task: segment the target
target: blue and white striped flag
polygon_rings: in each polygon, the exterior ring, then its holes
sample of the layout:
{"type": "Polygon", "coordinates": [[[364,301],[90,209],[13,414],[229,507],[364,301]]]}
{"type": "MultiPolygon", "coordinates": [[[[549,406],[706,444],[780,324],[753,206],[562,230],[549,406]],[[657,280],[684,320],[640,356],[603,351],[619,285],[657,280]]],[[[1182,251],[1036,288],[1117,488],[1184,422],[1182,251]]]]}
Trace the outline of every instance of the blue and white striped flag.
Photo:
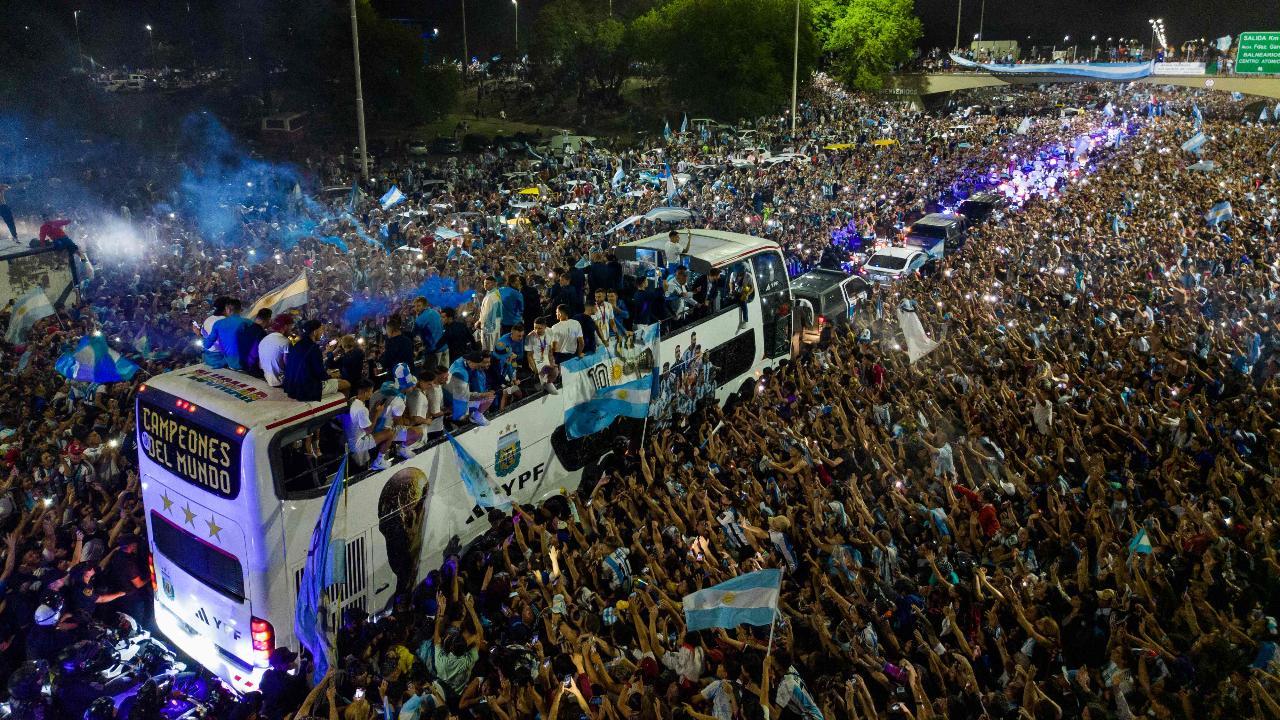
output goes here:
{"type": "Polygon", "coordinates": [[[455,453],[456,460],[461,478],[469,494],[477,506],[484,508],[498,508],[505,511],[510,509],[511,501],[509,497],[498,497],[493,482],[486,471],[450,433],[446,432],[446,436],[455,453]]]}
{"type": "Polygon", "coordinates": [[[138,366],[133,362],[108,346],[105,337],[98,335],[83,336],[74,351],[63,354],[55,363],[55,371],[71,380],[100,383],[122,382],[130,380],[138,370],[138,366]]]}
{"type": "Polygon", "coordinates": [[[1113,118],[1115,115],[1115,110],[1113,105],[1109,100],[1104,107],[1103,112],[1104,116],[1108,118],[1113,118]]]}
{"type": "Polygon", "coordinates": [[[664,169],[666,193],[666,199],[669,205],[677,192],[677,188],[674,181],[673,175],[668,166],[664,165],[664,169]]]}
{"type": "Polygon", "coordinates": [[[353,180],[351,192],[348,205],[348,209],[350,212],[354,212],[363,193],[360,188],[357,181],[353,180]]]}
{"type": "Polygon", "coordinates": [[[1194,153],[1198,155],[1201,149],[1206,143],[1208,139],[1206,135],[1202,132],[1198,132],[1181,145],[1181,149],[1188,152],[1194,153]]]}
{"type": "Polygon", "coordinates": [[[1264,105],[1260,112],[1259,118],[1259,122],[1269,122],[1270,120],[1269,110],[1267,106],[1264,105]]]}
{"type": "Polygon", "coordinates": [[[1232,207],[1229,201],[1221,201],[1212,206],[1210,210],[1206,213],[1205,218],[1208,224],[1217,227],[1222,221],[1234,218],[1232,207]]]}
{"type": "Polygon", "coordinates": [[[614,189],[620,186],[623,181],[625,176],[621,161],[619,161],[618,167],[611,180],[611,184],[614,189]]]}
{"type": "Polygon", "coordinates": [[[664,139],[669,139],[671,135],[671,131],[669,123],[665,118],[664,123],[663,135],[664,139]]]}
{"type": "Polygon", "coordinates": [[[1198,104],[1193,104],[1192,113],[1194,123],[1194,127],[1198,130],[1201,128],[1203,121],[1202,111],[1198,108],[1198,104]]]}
{"type": "Polygon", "coordinates": [[[1243,100],[1244,96],[1241,92],[1237,91],[1233,91],[1231,94],[1232,99],[1235,101],[1239,101],[1243,100]]]}
{"type": "Polygon", "coordinates": [[[404,200],[405,196],[398,187],[394,186],[384,194],[380,199],[381,206],[384,210],[389,209],[404,200]]]}
{"type": "Polygon", "coordinates": [[[687,113],[684,113],[682,119],[680,129],[680,133],[683,134],[687,132],[688,128],[688,122],[687,113]]]}
{"type": "Polygon", "coordinates": [[[40,320],[56,314],[42,287],[37,286],[17,299],[12,310],[6,339],[8,343],[16,344],[25,339],[26,332],[40,320]]]}
{"type": "Polygon", "coordinates": [[[298,598],[295,613],[295,633],[301,645],[310,652],[315,663],[313,682],[317,682],[327,674],[331,656],[335,651],[335,628],[329,627],[328,619],[330,615],[324,607],[325,591],[332,585],[345,580],[345,539],[335,540],[332,535],[338,502],[345,488],[347,458],[345,454],[327,493],[311,539],[298,590],[298,598]],[[339,559],[342,570],[334,572],[339,559]]]}
{"type": "MultiPolygon", "coordinates": [[[[568,438],[575,439],[594,434],[608,427],[619,417],[642,419],[648,416],[658,372],[654,370],[648,376],[617,385],[597,389],[586,401],[567,407],[564,425],[568,438]]],[[[580,385],[583,381],[590,385],[587,371],[576,374],[582,376],[571,379],[580,385]]],[[[565,386],[568,395],[571,378],[566,373],[565,386]]]]}
{"type": "Polygon", "coordinates": [[[781,583],[781,570],[775,568],[752,572],[685,596],[683,602],[687,630],[691,632],[714,627],[729,628],[744,624],[761,626],[770,624],[776,619],[781,583]]]}
{"type": "Polygon", "coordinates": [[[1139,530],[1129,543],[1129,549],[1131,553],[1148,554],[1152,554],[1152,547],[1147,530],[1144,528],[1139,530]]]}

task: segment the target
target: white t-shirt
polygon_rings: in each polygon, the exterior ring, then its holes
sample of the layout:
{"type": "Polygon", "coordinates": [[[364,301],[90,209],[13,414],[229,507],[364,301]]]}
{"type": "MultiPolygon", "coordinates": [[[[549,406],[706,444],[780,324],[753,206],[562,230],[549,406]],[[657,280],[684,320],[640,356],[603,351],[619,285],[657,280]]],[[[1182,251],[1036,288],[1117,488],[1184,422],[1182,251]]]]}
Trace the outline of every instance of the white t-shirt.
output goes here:
{"type": "Polygon", "coordinates": [[[289,338],[278,332],[272,332],[263,338],[259,343],[258,351],[259,357],[259,364],[268,385],[272,387],[278,387],[282,386],[286,358],[291,345],[289,338]]]}
{"type": "Polygon", "coordinates": [[[213,331],[213,326],[219,321],[227,316],[215,315],[211,315],[203,322],[202,329],[203,337],[207,345],[205,349],[211,352],[222,352],[221,343],[215,340],[212,344],[208,344],[208,339],[213,331]]]}
{"type": "Polygon", "coordinates": [[[575,354],[579,348],[579,341],[583,339],[583,332],[581,324],[577,320],[569,319],[557,323],[548,329],[547,334],[549,344],[556,346],[556,352],[575,354]]]}
{"type": "Polygon", "coordinates": [[[352,400],[348,413],[343,418],[343,425],[349,449],[352,453],[366,452],[376,445],[370,432],[372,425],[368,409],[362,400],[358,399],[352,400]]]}
{"type": "Polygon", "coordinates": [[[593,318],[601,336],[607,340],[611,337],[611,329],[613,325],[614,310],[612,305],[606,301],[601,303],[597,304],[597,312],[593,318]]]}
{"type": "Polygon", "coordinates": [[[552,359],[549,332],[542,335],[531,333],[526,336],[524,344],[526,353],[532,353],[534,365],[540,370],[550,365],[552,359]]]}
{"type": "MultiPolygon", "coordinates": [[[[442,409],[443,399],[443,392],[440,386],[432,385],[424,392],[418,388],[407,394],[408,415],[414,417],[429,418],[432,413],[438,412],[442,409]]],[[[427,432],[435,432],[443,430],[443,417],[437,417],[428,421],[425,427],[427,432]]]]}
{"type": "Polygon", "coordinates": [[[678,242],[673,242],[669,239],[663,243],[663,253],[666,265],[678,264],[682,255],[683,245],[678,242]]]}

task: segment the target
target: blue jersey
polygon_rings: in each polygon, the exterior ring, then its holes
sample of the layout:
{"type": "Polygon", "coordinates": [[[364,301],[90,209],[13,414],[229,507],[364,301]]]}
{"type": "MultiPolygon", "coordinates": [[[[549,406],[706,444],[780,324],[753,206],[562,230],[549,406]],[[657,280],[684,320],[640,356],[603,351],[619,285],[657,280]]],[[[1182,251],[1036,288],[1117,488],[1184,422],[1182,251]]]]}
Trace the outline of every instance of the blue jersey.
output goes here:
{"type": "Polygon", "coordinates": [[[421,337],[428,352],[437,351],[443,340],[443,323],[439,312],[435,309],[430,307],[425,309],[416,316],[414,322],[416,332],[421,337]]]}
{"type": "Polygon", "coordinates": [[[523,323],[523,310],[524,300],[523,295],[520,291],[508,286],[503,286],[498,289],[502,303],[502,315],[501,324],[505,326],[512,326],[523,323]]]}
{"type": "Polygon", "coordinates": [[[492,354],[494,361],[498,363],[502,377],[513,378],[525,355],[525,346],[524,339],[514,340],[509,332],[500,338],[495,345],[492,354]]]}

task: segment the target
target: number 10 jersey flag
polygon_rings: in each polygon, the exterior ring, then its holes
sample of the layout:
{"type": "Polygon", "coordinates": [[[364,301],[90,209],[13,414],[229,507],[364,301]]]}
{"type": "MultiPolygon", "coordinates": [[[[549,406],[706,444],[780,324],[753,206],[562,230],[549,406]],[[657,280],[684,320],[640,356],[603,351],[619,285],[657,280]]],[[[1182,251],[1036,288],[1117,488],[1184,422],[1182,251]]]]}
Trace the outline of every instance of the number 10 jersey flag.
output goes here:
{"type": "Polygon", "coordinates": [[[767,569],[746,574],[709,588],[698,591],[684,597],[683,602],[687,630],[691,632],[713,627],[729,628],[743,624],[770,625],[776,617],[780,591],[781,569],[767,569]]]}

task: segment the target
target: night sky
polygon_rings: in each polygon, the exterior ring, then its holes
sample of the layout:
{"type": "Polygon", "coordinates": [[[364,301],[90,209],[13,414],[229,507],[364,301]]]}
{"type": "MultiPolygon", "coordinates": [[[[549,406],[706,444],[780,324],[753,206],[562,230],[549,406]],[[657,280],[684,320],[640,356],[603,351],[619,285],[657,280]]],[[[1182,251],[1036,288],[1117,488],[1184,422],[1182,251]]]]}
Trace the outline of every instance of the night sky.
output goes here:
{"type": "MultiPolygon", "coordinates": [[[[9,27],[35,22],[51,32],[44,40],[74,43],[73,9],[81,9],[81,33],[86,51],[111,62],[136,62],[148,51],[145,23],[152,23],[157,42],[196,43],[204,54],[211,57],[242,48],[247,52],[270,41],[250,19],[266,7],[287,13],[306,4],[336,0],[128,0],[13,0],[9,27]]],[[[1150,39],[1148,17],[1164,18],[1170,44],[1201,36],[1210,38],[1252,30],[1280,30],[1280,0],[1206,2],[1199,0],[987,0],[983,34],[986,39],[1016,39],[1025,44],[1060,44],[1064,34],[1087,42],[1090,35],[1150,39]]],[[[372,0],[383,16],[409,20],[428,32],[438,26],[440,34],[431,47],[446,56],[461,57],[461,0],[372,0]]],[[[472,55],[506,53],[512,49],[515,12],[510,0],[466,0],[469,44],[472,55]]],[[[955,36],[956,0],[915,0],[925,28],[925,47],[951,46],[955,36]]],[[[978,30],[982,0],[963,0],[961,35],[966,44],[978,30]]],[[[522,0],[519,9],[521,40],[524,48],[531,37],[537,10],[546,0],[522,0]]]]}

